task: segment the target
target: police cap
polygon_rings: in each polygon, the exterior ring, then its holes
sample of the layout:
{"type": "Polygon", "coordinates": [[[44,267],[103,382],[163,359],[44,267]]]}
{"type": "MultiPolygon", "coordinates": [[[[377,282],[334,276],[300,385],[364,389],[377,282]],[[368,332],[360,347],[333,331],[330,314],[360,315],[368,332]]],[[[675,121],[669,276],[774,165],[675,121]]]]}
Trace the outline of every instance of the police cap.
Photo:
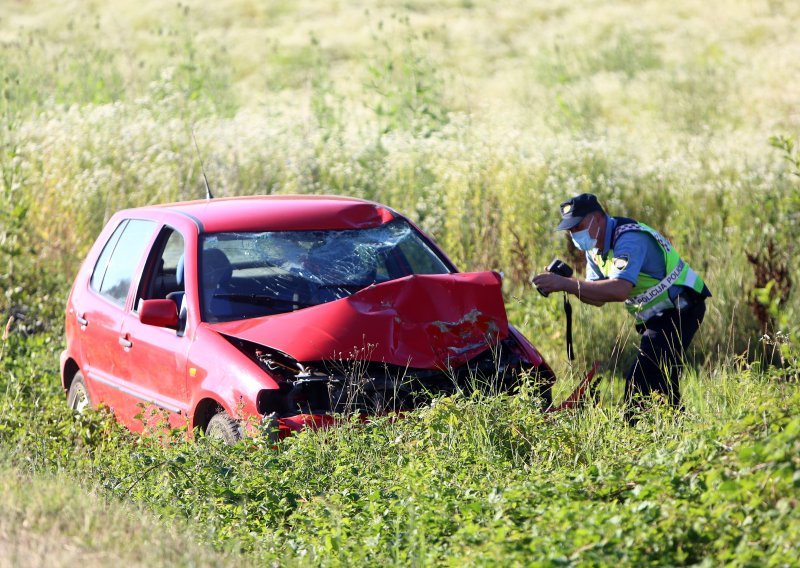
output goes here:
{"type": "Polygon", "coordinates": [[[594,194],[586,193],[582,193],[560,204],[560,211],[562,219],[555,230],[565,230],[570,229],[578,225],[585,216],[593,212],[598,211],[603,212],[603,209],[597,200],[597,198],[594,194]]]}

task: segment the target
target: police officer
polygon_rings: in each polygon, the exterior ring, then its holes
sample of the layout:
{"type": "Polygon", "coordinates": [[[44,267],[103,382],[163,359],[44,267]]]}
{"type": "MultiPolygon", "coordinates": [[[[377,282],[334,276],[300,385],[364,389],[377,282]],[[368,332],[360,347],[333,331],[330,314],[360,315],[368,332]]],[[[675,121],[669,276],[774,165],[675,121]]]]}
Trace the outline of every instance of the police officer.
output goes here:
{"type": "Polygon", "coordinates": [[[608,216],[594,194],[583,193],[561,203],[560,210],[562,219],[556,229],[569,231],[575,246],[585,252],[587,261],[587,279],[569,278],[547,272],[535,276],[532,283],[545,293],[564,291],[591,305],[600,306],[608,302],[622,302],[635,319],[641,342],[636,360],[626,374],[626,401],[655,392],[663,393],[674,407],[682,408],[678,381],[680,367],[684,354],[702,321],[706,310],[705,299],[711,295],[703,280],[678,254],[666,238],[646,225],[629,218],[608,216]]]}

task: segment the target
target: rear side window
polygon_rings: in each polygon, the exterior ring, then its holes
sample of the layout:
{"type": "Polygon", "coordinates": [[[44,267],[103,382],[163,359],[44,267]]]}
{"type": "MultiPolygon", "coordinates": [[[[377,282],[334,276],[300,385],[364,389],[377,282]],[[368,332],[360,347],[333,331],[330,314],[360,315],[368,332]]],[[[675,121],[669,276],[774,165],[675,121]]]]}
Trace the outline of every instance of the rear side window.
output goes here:
{"type": "Polygon", "coordinates": [[[92,289],[99,292],[112,253],[124,229],[127,225],[129,221],[125,220],[119,225],[109,239],[104,247],[100,256],[93,270],[90,284],[92,289]]]}
{"type": "Polygon", "coordinates": [[[92,288],[115,303],[124,305],[135,271],[150,240],[155,228],[155,222],[144,220],[129,220],[119,225],[105,246],[95,266],[91,281],[92,288]]]}

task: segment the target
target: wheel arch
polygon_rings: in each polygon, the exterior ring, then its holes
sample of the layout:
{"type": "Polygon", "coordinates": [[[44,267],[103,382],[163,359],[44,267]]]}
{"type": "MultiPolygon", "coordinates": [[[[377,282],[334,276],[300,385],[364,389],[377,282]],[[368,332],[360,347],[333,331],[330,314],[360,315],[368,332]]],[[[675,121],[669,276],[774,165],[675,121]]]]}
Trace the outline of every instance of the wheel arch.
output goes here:
{"type": "Polygon", "coordinates": [[[195,407],[192,416],[192,429],[199,428],[204,432],[205,432],[212,417],[219,412],[225,409],[222,403],[215,399],[210,397],[207,397],[200,400],[195,407]]]}
{"type": "Polygon", "coordinates": [[[62,372],[62,386],[65,392],[68,392],[74,378],[80,370],[80,367],[74,359],[70,357],[65,360],[62,372]]]}

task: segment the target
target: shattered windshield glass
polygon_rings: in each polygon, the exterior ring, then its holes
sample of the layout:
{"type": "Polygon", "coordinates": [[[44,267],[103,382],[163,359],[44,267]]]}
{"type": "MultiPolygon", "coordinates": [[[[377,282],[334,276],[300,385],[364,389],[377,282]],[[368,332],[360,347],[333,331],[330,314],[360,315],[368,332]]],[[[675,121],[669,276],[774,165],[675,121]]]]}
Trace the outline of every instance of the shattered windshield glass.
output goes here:
{"type": "Polygon", "coordinates": [[[445,274],[450,272],[447,265],[406,221],[399,219],[381,226],[367,229],[214,233],[203,236],[200,263],[201,306],[204,321],[215,322],[257,317],[292,311],[340,299],[368,286],[414,274],[445,274]]]}

